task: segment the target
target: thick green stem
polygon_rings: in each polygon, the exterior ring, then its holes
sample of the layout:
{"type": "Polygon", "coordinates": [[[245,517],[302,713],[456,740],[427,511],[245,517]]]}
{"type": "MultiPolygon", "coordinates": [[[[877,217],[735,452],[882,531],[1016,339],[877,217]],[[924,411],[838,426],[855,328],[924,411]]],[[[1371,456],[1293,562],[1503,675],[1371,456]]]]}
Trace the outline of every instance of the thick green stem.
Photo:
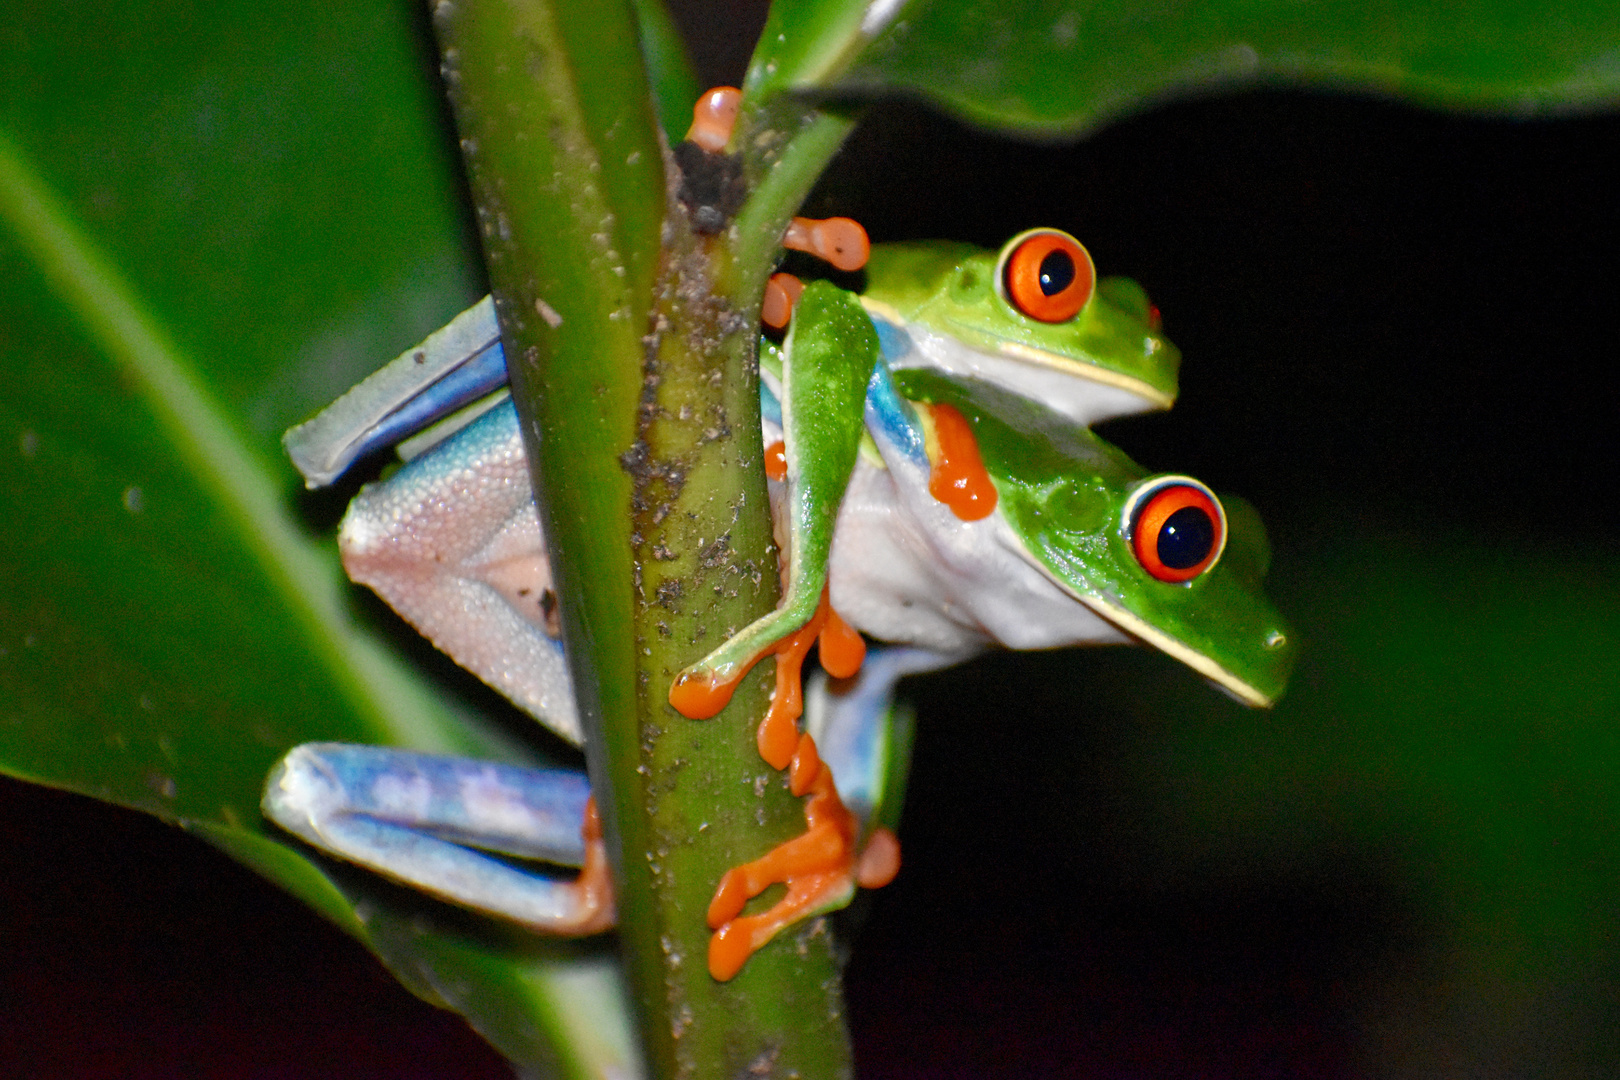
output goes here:
{"type": "Polygon", "coordinates": [[[837,968],[825,925],[819,920],[784,934],[726,984],[708,975],[706,908],[723,871],[804,830],[803,808],[755,749],[754,730],[768,703],[771,665],[763,663],[718,718],[695,722],[673,712],[666,699],[674,675],[777,602],[777,574],[763,474],[754,350],[759,296],[785,223],[849,126],[800,110],[748,162],[755,196],[734,228],[712,238],[696,236],[664,175],[675,167],[660,147],[627,9],[585,0],[470,0],[440,5],[437,22],[547,538],[586,733],[589,768],[613,854],[621,939],[652,1073],[658,1077],[756,1075],[836,1077],[852,1073],[837,968]]]}
{"type": "Polygon", "coordinates": [[[757,857],[805,828],[802,807],[787,791],[784,777],[758,758],[754,731],[768,704],[772,665],[764,663],[741,685],[730,706],[713,720],[689,721],[666,703],[674,675],[775,604],[778,592],[759,436],[757,384],[752,362],[753,322],[712,291],[712,268],[722,249],[691,234],[676,208],[674,238],[654,310],[660,332],[646,362],[643,422],[631,465],[636,487],[633,542],[639,556],[636,618],[640,731],[638,769],[648,832],[644,861],[626,874],[646,874],[656,935],[635,945],[637,964],[656,963],[667,1026],[646,1032],[655,1057],[671,1056],[679,1076],[742,1075],[837,1077],[851,1072],[839,979],[828,936],[820,920],[788,933],[754,957],[734,980],[719,984],[707,972],[706,907],[725,868],[757,857]]]}

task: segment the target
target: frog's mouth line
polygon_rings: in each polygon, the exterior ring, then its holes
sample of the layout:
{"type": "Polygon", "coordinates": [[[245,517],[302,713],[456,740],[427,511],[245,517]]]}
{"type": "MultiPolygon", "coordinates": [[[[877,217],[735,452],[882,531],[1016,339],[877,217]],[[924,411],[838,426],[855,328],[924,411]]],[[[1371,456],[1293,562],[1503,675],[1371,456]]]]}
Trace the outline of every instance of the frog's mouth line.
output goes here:
{"type": "Polygon", "coordinates": [[[1266,695],[1210,658],[1193,650],[1178,640],[1164,633],[1131,613],[1095,597],[1082,596],[1069,590],[1083,604],[1127,633],[1144,641],[1181,662],[1229,692],[1245,705],[1264,708],[1272,707],[1276,699],[1266,695]]]}
{"type": "MultiPolygon", "coordinates": [[[[951,325],[971,336],[956,338],[966,346],[971,339],[987,339],[995,343],[996,355],[1049,369],[1095,383],[1126,391],[1151,403],[1157,409],[1168,409],[1174,405],[1175,397],[1137,377],[1095,364],[1087,364],[1016,341],[1010,340],[954,319],[948,319],[951,325]]],[[[866,310],[899,328],[909,327],[908,321],[891,305],[862,296],[860,300],[866,310]]],[[[973,345],[967,345],[977,351],[985,351],[973,345]]]]}
{"type": "Polygon", "coordinates": [[[1096,595],[1083,594],[1064,581],[1041,559],[1033,556],[1033,552],[1006,527],[1003,534],[1010,538],[1020,552],[1046,579],[1101,618],[1123,632],[1154,647],[1202,675],[1245,705],[1263,708],[1272,708],[1277,698],[1264,693],[1214,660],[1153,626],[1127,610],[1096,595]]]}
{"type": "Polygon", "coordinates": [[[1144,381],[1101,366],[1084,364],[1022,343],[986,334],[982,330],[978,332],[992,339],[1001,355],[1077,376],[1086,380],[1128,391],[1154,403],[1160,409],[1170,409],[1176,399],[1144,381]]]}

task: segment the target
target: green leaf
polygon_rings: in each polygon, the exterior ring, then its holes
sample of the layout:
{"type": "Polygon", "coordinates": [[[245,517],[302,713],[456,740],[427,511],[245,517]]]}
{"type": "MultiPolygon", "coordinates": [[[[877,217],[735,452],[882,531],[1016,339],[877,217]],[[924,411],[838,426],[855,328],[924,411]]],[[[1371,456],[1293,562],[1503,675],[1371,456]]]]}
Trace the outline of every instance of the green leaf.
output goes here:
{"type": "Polygon", "coordinates": [[[312,856],[262,823],[257,804],[268,767],[294,743],[333,738],[532,761],[531,751],[406,664],[388,636],[360,615],[330,543],[305,523],[295,477],[279,452],[279,431],[462,306],[477,291],[438,102],[414,28],[404,13],[359,3],[311,12],[305,25],[280,7],[243,2],[199,10],[185,4],[84,14],[50,7],[26,12],[5,31],[13,59],[0,81],[0,345],[6,360],[0,408],[0,483],[8,508],[0,534],[0,769],[137,808],[186,826],[290,890],[372,946],[419,995],[459,1009],[513,1060],[575,1076],[635,1060],[627,1032],[571,1010],[570,1001],[620,994],[615,967],[594,950],[541,944],[312,856]]]}
{"type": "Polygon", "coordinates": [[[749,77],[755,91],[791,89],[842,93],[918,93],[960,116],[985,126],[1045,135],[1072,134],[1163,97],[1242,81],[1313,82],[1399,94],[1439,104],[1527,111],[1599,105],[1620,96],[1620,68],[1612,43],[1620,39],[1620,9],[1611,4],[1562,5],[1555,11],[1527,0],[1467,4],[1342,0],[1204,0],[1182,3],[1142,3],[1131,0],[1044,0],[1015,4],[988,4],[970,0],[922,0],[867,4],[835,1],[776,5],[749,77]]]}
{"type": "Polygon", "coordinates": [[[672,145],[683,138],[692,118],[692,107],[702,89],[692,68],[685,44],[667,9],[660,0],[632,0],[641,40],[641,49],[658,116],[667,142],[672,145]]]}

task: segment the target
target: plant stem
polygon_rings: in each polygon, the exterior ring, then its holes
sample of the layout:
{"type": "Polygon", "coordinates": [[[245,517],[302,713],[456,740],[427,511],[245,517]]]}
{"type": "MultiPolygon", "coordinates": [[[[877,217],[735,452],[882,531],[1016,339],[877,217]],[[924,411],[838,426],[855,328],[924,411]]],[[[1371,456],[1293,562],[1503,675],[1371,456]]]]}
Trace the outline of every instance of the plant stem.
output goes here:
{"type": "Polygon", "coordinates": [[[726,984],[708,975],[706,906],[724,869],[762,854],[805,828],[801,804],[755,750],[754,729],[769,702],[770,665],[749,676],[720,717],[689,721],[666,704],[674,675],[776,603],[778,587],[760,445],[755,348],[758,299],[786,222],[849,124],[787,109],[777,138],[748,162],[755,195],[734,227],[716,238],[695,235],[664,177],[676,167],[660,147],[627,7],[582,0],[469,0],[440,4],[436,19],[546,534],[587,742],[588,763],[614,860],[621,940],[652,1073],[657,1077],[755,1075],[841,1077],[852,1072],[836,959],[821,919],[782,935],[726,984]]]}

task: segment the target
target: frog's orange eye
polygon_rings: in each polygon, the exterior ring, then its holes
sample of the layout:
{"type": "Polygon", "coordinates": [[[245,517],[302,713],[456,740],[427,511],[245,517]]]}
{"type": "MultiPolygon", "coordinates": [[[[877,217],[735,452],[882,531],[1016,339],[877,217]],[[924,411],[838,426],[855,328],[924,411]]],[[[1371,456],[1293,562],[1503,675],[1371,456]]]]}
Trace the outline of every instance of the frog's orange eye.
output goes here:
{"type": "Polygon", "coordinates": [[[1226,521],[1223,507],[1211,491],[1200,483],[1187,477],[1167,477],[1144,486],[1127,504],[1126,516],[1132,550],[1141,566],[1152,576],[1161,581],[1176,583],[1190,581],[1207,571],[1221,555],[1226,539],[1226,521]]]}
{"type": "Polygon", "coordinates": [[[1092,297],[1095,281],[1094,265],[1086,249],[1068,234],[1052,229],[1037,229],[1018,235],[1003,249],[997,276],[998,284],[1004,298],[1022,314],[1043,322],[1056,323],[1072,319],[1092,297]]]}

